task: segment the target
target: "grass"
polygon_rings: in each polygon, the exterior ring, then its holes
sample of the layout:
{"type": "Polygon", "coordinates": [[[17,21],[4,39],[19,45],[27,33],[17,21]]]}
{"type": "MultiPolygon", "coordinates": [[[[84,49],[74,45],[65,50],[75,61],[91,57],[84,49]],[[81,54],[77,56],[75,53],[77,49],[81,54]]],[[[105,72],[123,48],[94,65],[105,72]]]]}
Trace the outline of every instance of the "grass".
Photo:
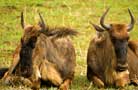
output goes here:
{"type": "MultiPolygon", "coordinates": [[[[107,7],[111,7],[110,11],[106,18],[106,23],[128,23],[130,22],[130,18],[127,10],[129,7],[132,11],[136,19],[136,21],[138,17],[138,1],[136,0],[0,0],[0,67],[8,67],[10,64],[12,60],[12,54],[17,45],[20,41],[20,37],[22,36],[23,30],[21,29],[20,20],[20,15],[21,11],[24,11],[25,15],[25,19],[28,24],[35,24],[39,21],[39,17],[37,12],[41,12],[47,24],[48,25],[52,27],[53,26],[63,26],[75,28],[81,34],[76,37],[72,38],[76,49],[77,59],[77,64],[76,69],[75,78],[71,87],[72,89],[70,90],[98,90],[97,88],[92,85],[87,81],[86,74],[86,59],[87,49],[91,38],[95,33],[94,29],[92,27],[89,23],[90,20],[96,24],[99,24],[99,21],[100,17],[106,9],[107,7]]],[[[6,86],[0,85],[0,89],[3,90],[29,90],[29,88],[21,86],[14,87],[10,86],[6,86]]],[[[138,39],[138,30],[137,32],[138,26],[138,21],[137,20],[136,22],[135,26],[133,30],[130,34],[131,35],[131,39],[138,39]]],[[[138,88],[138,87],[131,86],[127,86],[126,85],[125,90],[137,90],[138,88]]],[[[107,90],[116,90],[113,88],[107,88],[107,90]]],[[[51,88],[48,90],[55,90],[55,88],[51,88]]]]}

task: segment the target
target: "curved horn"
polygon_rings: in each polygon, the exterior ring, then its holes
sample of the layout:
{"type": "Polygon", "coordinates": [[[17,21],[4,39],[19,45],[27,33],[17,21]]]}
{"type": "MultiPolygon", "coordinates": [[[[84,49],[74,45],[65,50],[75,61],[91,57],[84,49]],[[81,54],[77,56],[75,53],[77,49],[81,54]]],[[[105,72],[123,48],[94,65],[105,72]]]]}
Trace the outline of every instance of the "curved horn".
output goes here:
{"type": "Polygon", "coordinates": [[[130,31],[133,29],[135,21],[133,16],[129,8],[128,7],[128,11],[130,15],[131,19],[131,23],[128,25],[127,30],[130,31]]]}
{"type": "Polygon", "coordinates": [[[100,22],[101,26],[107,30],[110,30],[111,26],[109,25],[105,25],[104,22],[105,17],[108,12],[110,8],[108,8],[102,16],[100,20],[100,22]]]}
{"type": "Polygon", "coordinates": [[[25,25],[24,20],[23,12],[21,12],[21,25],[24,30],[25,25]]]}
{"type": "Polygon", "coordinates": [[[40,25],[44,30],[46,27],[45,23],[40,13],[39,12],[40,21],[41,19],[40,25]]]}

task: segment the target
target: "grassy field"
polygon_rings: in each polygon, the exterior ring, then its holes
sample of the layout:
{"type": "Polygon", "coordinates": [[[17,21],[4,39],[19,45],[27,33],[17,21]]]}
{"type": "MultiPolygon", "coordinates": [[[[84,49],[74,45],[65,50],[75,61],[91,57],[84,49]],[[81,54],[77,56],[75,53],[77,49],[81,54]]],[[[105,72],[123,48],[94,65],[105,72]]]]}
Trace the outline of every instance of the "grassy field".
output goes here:
{"type": "MultiPolygon", "coordinates": [[[[86,74],[86,57],[88,45],[91,38],[95,33],[94,29],[93,28],[89,23],[90,20],[96,24],[99,24],[99,21],[100,17],[106,9],[107,7],[111,7],[111,8],[107,18],[106,16],[106,23],[128,23],[130,22],[130,18],[127,9],[130,8],[134,15],[136,20],[136,22],[135,26],[133,30],[130,34],[131,34],[131,39],[138,39],[138,0],[0,0],[0,67],[8,67],[10,64],[12,60],[12,54],[20,40],[21,35],[22,37],[23,30],[21,29],[20,20],[20,15],[21,11],[24,11],[25,15],[25,19],[28,24],[35,24],[39,21],[39,17],[37,12],[41,12],[47,24],[48,25],[52,27],[55,26],[63,26],[75,28],[80,34],[76,37],[72,38],[76,49],[77,59],[77,65],[76,69],[75,78],[71,87],[71,90],[98,90],[97,88],[92,85],[87,81],[86,74]]],[[[0,90],[30,90],[29,88],[22,86],[13,87],[11,86],[4,86],[0,84],[0,90]]],[[[123,89],[128,90],[138,90],[138,87],[131,86],[127,86],[123,89]]],[[[112,88],[111,88],[107,88],[107,90],[116,90],[112,88]]],[[[55,90],[55,88],[51,88],[48,90],[55,90]]],[[[43,87],[41,90],[45,90],[43,87]]]]}

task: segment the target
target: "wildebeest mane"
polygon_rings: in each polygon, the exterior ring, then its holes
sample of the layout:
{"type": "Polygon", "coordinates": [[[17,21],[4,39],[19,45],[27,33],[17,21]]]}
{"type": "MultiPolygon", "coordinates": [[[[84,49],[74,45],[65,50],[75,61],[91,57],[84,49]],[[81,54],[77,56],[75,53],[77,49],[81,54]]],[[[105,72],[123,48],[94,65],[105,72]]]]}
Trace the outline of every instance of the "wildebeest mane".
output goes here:
{"type": "Polygon", "coordinates": [[[48,36],[53,36],[55,38],[60,38],[68,36],[75,36],[79,33],[78,32],[71,28],[61,27],[57,27],[53,28],[47,27],[46,30],[42,30],[43,33],[48,36]]]}

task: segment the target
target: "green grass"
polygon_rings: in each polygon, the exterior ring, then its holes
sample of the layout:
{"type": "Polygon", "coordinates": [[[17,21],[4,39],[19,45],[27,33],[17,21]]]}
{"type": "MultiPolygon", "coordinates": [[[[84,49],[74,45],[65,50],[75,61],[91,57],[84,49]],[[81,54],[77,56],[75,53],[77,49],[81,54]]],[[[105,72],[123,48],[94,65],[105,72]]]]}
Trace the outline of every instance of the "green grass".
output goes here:
{"type": "MultiPolygon", "coordinates": [[[[73,42],[75,46],[76,50],[77,58],[77,65],[76,69],[75,78],[71,87],[72,89],[70,90],[98,90],[97,88],[92,85],[87,81],[86,74],[86,59],[87,49],[91,38],[95,33],[94,29],[92,27],[89,23],[90,20],[96,24],[99,24],[99,21],[100,17],[103,13],[107,7],[111,7],[110,11],[106,18],[106,23],[128,23],[130,22],[130,18],[127,10],[129,7],[132,11],[136,19],[137,20],[138,16],[138,0],[0,0],[0,67],[5,67],[9,66],[12,60],[12,54],[17,45],[20,41],[20,37],[22,36],[23,30],[21,29],[20,20],[20,15],[21,11],[24,11],[25,15],[25,21],[29,24],[35,24],[39,21],[39,17],[37,12],[41,12],[47,24],[48,25],[52,27],[53,26],[63,26],[75,28],[80,34],[76,37],[73,38],[73,42]]],[[[3,90],[29,90],[28,88],[21,86],[17,87],[7,86],[0,85],[0,89],[3,90]]],[[[136,22],[135,26],[133,30],[130,34],[131,35],[131,39],[138,39],[138,21],[136,21],[136,22]]],[[[125,90],[137,90],[138,88],[138,87],[131,86],[127,86],[126,85],[125,90]]],[[[113,88],[109,88],[106,90],[116,90],[113,88]]],[[[49,90],[54,90],[54,88],[50,88],[49,90]]]]}

